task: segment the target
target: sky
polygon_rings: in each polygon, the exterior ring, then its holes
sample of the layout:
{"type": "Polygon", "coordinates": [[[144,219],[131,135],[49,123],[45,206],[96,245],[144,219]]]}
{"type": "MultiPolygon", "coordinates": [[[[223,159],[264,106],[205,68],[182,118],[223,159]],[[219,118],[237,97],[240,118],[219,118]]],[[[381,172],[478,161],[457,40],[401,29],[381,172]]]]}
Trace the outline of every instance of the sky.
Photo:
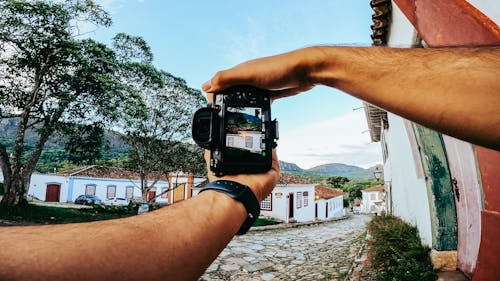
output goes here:
{"type": "MultiPolygon", "coordinates": [[[[337,0],[313,0],[309,1],[283,0],[268,1],[264,0],[245,1],[234,0],[201,1],[187,0],[96,0],[109,13],[114,23],[109,29],[101,27],[88,33],[90,37],[108,44],[115,34],[121,32],[144,38],[151,48],[154,55],[154,65],[187,81],[189,86],[198,89],[217,72],[250,59],[277,54],[309,46],[320,45],[356,45],[367,46],[371,44],[371,9],[368,1],[362,0],[341,1],[337,0]]],[[[380,143],[370,143],[368,128],[361,101],[335,89],[319,86],[304,94],[275,101],[272,106],[272,114],[279,122],[278,159],[294,163],[304,169],[327,163],[343,163],[367,168],[381,162],[380,143]]]]}

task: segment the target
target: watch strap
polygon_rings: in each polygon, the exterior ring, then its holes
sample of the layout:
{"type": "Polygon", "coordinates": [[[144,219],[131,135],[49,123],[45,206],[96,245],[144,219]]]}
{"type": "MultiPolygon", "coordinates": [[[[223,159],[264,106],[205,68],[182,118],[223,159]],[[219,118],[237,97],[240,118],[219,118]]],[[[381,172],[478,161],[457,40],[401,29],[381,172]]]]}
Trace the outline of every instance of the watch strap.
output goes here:
{"type": "Polygon", "coordinates": [[[241,235],[246,233],[248,231],[260,214],[260,205],[255,195],[249,187],[245,185],[241,184],[237,182],[225,180],[218,180],[209,183],[201,189],[200,193],[207,190],[212,190],[224,193],[236,200],[242,203],[245,207],[248,213],[247,217],[243,224],[237,233],[237,235],[241,235]]]}

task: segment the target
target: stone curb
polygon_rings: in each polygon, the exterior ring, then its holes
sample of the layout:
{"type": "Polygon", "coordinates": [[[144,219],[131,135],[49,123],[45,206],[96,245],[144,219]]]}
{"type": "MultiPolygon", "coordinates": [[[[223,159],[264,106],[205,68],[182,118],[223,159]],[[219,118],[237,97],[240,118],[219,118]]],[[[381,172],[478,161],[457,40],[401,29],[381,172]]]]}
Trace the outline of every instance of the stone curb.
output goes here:
{"type": "Polygon", "coordinates": [[[318,221],[307,222],[293,223],[282,223],[273,225],[261,226],[252,227],[248,230],[251,231],[258,231],[275,230],[279,229],[296,228],[303,226],[309,226],[322,224],[329,223],[333,222],[350,218],[352,216],[351,214],[347,214],[347,215],[343,217],[326,220],[318,221]]]}

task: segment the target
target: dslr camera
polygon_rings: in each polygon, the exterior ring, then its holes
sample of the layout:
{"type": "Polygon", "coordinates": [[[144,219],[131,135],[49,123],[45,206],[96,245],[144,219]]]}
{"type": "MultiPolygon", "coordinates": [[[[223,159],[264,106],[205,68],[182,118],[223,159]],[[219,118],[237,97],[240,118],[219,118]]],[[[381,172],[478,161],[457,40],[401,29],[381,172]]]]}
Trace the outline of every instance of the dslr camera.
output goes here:
{"type": "Polygon", "coordinates": [[[199,109],[195,112],[192,125],[192,136],[195,142],[203,148],[210,150],[210,169],[216,177],[228,174],[243,174],[260,173],[268,171],[272,165],[272,149],[277,146],[278,132],[277,120],[271,120],[271,106],[270,91],[249,86],[235,86],[215,93],[213,103],[208,103],[207,107],[199,109]]]}

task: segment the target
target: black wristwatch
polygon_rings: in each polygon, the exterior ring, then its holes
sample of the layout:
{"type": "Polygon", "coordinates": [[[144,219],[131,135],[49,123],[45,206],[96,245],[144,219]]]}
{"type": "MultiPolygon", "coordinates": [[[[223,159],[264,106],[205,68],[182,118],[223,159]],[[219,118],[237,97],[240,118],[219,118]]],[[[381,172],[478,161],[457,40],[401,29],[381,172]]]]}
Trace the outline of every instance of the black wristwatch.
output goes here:
{"type": "Polygon", "coordinates": [[[260,214],[260,206],[259,202],[254,194],[248,186],[241,184],[237,182],[225,180],[216,180],[218,181],[211,182],[206,185],[201,189],[200,193],[207,190],[213,190],[224,193],[228,195],[232,198],[242,203],[245,207],[248,213],[248,215],[245,221],[237,233],[237,235],[242,235],[246,233],[253,224],[260,214]]]}

